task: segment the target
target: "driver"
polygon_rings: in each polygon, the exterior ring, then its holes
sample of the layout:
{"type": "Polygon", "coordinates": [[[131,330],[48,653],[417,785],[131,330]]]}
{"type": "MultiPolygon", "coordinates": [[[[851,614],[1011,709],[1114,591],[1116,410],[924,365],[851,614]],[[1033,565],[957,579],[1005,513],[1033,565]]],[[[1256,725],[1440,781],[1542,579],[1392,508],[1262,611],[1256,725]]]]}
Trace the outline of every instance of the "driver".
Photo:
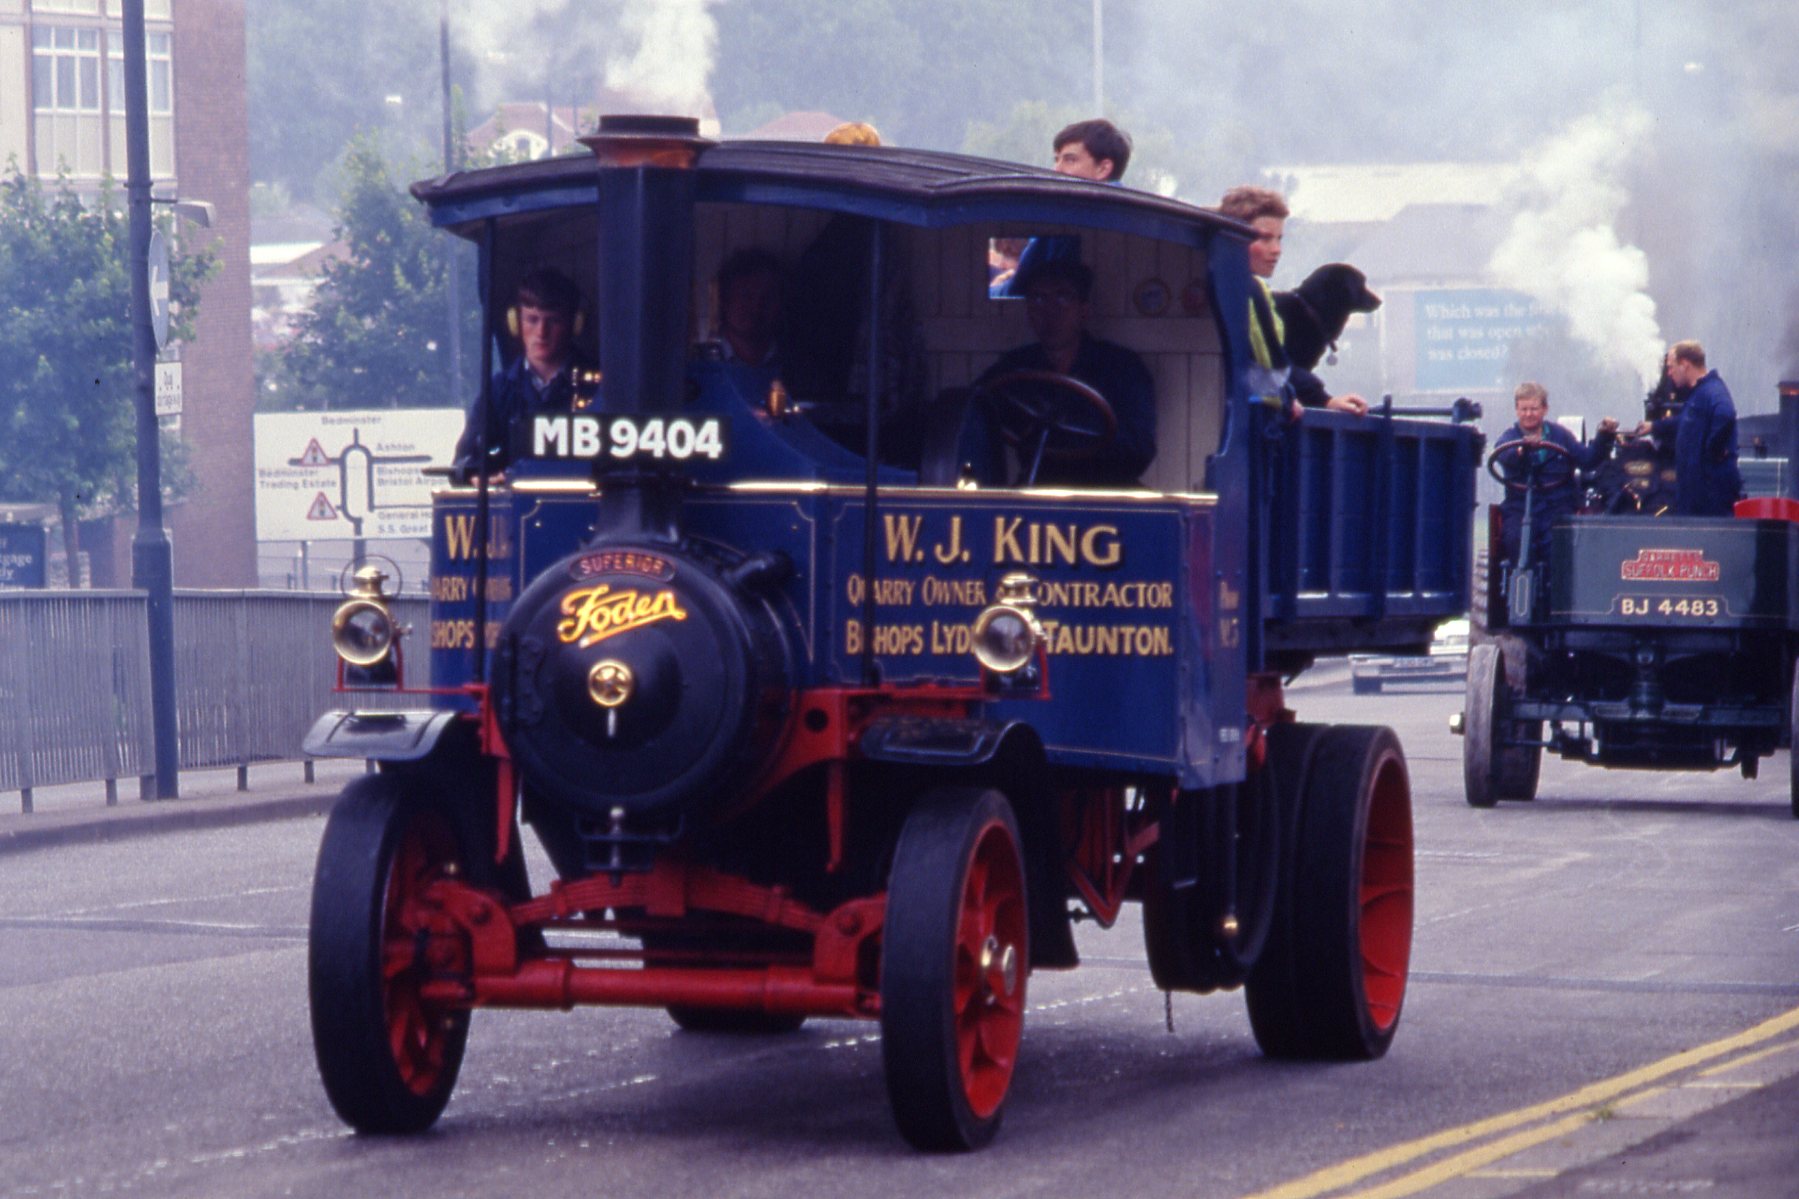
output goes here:
{"type": "MultiPolygon", "coordinates": [[[[1153,378],[1140,356],[1124,346],[1092,336],[1086,330],[1093,279],[1093,270],[1076,260],[1050,259],[1024,267],[1018,279],[1028,321],[1038,341],[1006,352],[978,379],[976,387],[1015,370],[1053,371],[1086,383],[1108,401],[1116,417],[1116,436],[1088,456],[1046,459],[1035,482],[1049,486],[1132,487],[1155,456],[1156,411],[1153,378]]],[[[1057,403],[1072,422],[1099,431],[1097,415],[1057,403]]],[[[1050,397],[1046,386],[1045,402],[1058,402],[1062,397],[1050,397]]]]}
{"type": "Polygon", "coordinates": [[[1531,560],[1541,565],[1546,559],[1550,529],[1555,520],[1571,515],[1578,506],[1578,483],[1574,476],[1575,469],[1593,469],[1610,453],[1618,425],[1615,417],[1604,418],[1591,445],[1583,445],[1567,428],[1548,420],[1548,392],[1539,382],[1521,382],[1514,392],[1516,423],[1501,436],[1500,445],[1524,441],[1525,447],[1498,456],[1499,469],[1509,485],[1501,505],[1504,560],[1518,562],[1528,482],[1535,466],[1536,493],[1531,502],[1531,560]],[[1532,447],[1546,441],[1560,448],[1566,454],[1532,447]]]}

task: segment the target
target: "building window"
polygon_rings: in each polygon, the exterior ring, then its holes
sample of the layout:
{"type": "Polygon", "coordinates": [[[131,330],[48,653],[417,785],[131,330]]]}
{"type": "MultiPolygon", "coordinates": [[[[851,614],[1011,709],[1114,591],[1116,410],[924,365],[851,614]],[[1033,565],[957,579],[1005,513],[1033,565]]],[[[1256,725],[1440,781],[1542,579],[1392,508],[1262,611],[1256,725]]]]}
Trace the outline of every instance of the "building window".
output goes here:
{"type": "Polygon", "coordinates": [[[40,172],[49,173],[66,168],[72,176],[98,176],[104,168],[101,120],[100,55],[99,29],[37,25],[32,28],[33,105],[35,110],[36,156],[40,172]]]}
{"type": "MultiPolygon", "coordinates": [[[[174,176],[172,53],[172,36],[167,32],[147,32],[146,39],[147,79],[151,172],[157,179],[174,176]]],[[[115,175],[126,175],[125,87],[122,36],[115,34],[109,38],[108,69],[108,109],[112,127],[112,168],[115,175]]]]}

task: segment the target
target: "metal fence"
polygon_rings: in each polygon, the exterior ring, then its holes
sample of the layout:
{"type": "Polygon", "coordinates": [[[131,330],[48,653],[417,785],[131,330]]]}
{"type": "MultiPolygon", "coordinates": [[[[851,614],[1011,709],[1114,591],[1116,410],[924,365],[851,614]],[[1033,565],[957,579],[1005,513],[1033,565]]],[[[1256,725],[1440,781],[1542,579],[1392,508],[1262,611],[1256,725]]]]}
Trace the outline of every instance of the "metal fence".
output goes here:
{"type": "MultiPolygon", "coordinates": [[[[133,591],[20,591],[0,593],[0,792],[18,791],[28,811],[33,788],[88,781],[106,781],[110,801],[118,780],[154,774],[145,593],[133,591]]],[[[335,594],[238,591],[177,591],[174,596],[175,672],[179,769],[250,766],[254,762],[298,759],[301,737],[318,714],[342,703],[332,694],[336,667],[328,636],[330,616],[341,601],[335,594]]],[[[399,623],[426,627],[427,602],[402,600],[392,604],[399,623]]],[[[395,697],[392,706],[423,704],[422,697],[395,697]]]]}

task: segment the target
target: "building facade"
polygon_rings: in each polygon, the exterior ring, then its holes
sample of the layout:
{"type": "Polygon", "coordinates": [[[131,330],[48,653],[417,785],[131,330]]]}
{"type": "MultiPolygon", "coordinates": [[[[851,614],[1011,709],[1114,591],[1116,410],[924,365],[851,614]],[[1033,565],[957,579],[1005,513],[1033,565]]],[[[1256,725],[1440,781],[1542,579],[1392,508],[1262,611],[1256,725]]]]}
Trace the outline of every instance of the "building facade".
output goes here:
{"type": "MultiPolygon", "coordinates": [[[[255,585],[252,442],[254,387],[250,318],[248,125],[246,110],[245,0],[145,0],[151,166],[155,197],[205,201],[213,207],[210,229],[182,222],[175,236],[214,244],[221,268],[202,295],[196,339],[182,347],[183,409],[178,425],[196,481],[191,494],[167,508],[177,587],[238,587],[255,585]]],[[[79,190],[96,192],[109,176],[122,196],[127,171],[121,0],[0,0],[0,161],[47,180],[64,173],[79,190]]],[[[133,519],[115,521],[111,547],[93,547],[94,585],[128,586],[133,519]]]]}

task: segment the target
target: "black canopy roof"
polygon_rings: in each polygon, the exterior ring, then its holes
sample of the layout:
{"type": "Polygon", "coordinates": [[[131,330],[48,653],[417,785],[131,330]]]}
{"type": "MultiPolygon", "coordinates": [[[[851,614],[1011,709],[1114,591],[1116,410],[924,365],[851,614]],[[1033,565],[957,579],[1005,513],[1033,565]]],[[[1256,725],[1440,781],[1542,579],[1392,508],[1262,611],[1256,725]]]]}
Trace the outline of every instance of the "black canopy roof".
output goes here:
{"type": "MultiPolygon", "coordinates": [[[[698,155],[696,189],[700,201],[785,204],[864,215],[928,228],[989,220],[1041,221],[1107,228],[1185,242],[1202,241],[1219,230],[1247,240],[1248,228],[1213,211],[1136,189],[1069,177],[1044,169],[950,153],[895,147],[852,147],[821,143],[754,140],[717,143],[698,155]]],[[[597,162],[589,156],[572,156],[456,173],[414,184],[411,193],[430,207],[434,223],[473,237],[481,221],[594,203],[597,162]]]]}

